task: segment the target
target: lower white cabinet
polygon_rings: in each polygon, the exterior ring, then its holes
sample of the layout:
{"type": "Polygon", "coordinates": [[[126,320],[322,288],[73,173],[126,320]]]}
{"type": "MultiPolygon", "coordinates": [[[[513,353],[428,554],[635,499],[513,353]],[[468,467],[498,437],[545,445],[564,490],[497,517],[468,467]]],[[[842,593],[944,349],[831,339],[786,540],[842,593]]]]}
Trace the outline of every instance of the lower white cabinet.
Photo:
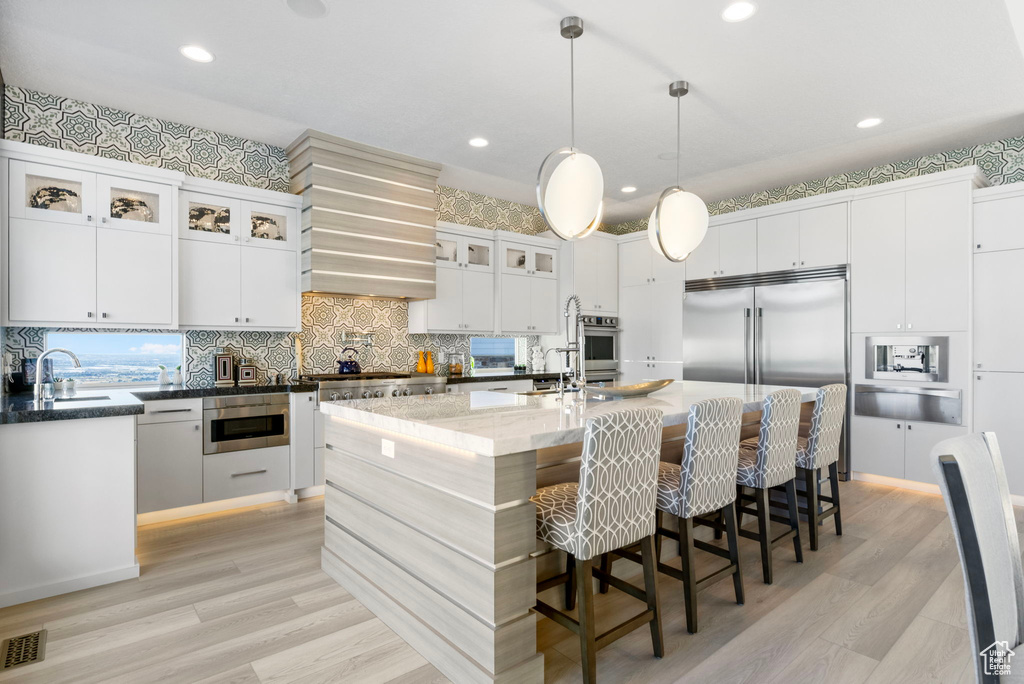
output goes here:
{"type": "Polygon", "coordinates": [[[974,374],[974,432],[995,432],[1004,463],[1010,494],[1024,496],[1024,423],[1021,419],[1018,401],[1024,391],[1024,373],[1004,372],[980,372],[974,374]]]}
{"type": "Polygon", "coordinates": [[[852,420],[851,433],[851,446],[853,450],[850,467],[856,472],[934,484],[936,483],[929,458],[932,447],[938,442],[967,433],[967,428],[963,426],[923,422],[913,422],[855,415],[852,420]]]}
{"type": "Polygon", "coordinates": [[[462,270],[440,265],[436,270],[435,299],[410,303],[410,332],[421,333],[431,331],[446,332],[455,331],[494,333],[494,298],[495,276],[494,271],[462,270]]]}
{"type": "Polygon", "coordinates": [[[290,489],[289,446],[277,446],[264,448],[205,455],[203,465],[203,501],[210,502],[278,490],[290,489]]]}
{"type": "Polygon", "coordinates": [[[620,375],[615,384],[620,385],[634,384],[650,380],[671,379],[677,381],[683,381],[683,364],[679,362],[652,362],[629,361],[620,363],[620,375]]]}
{"type": "Polygon", "coordinates": [[[185,420],[176,422],[156,422],[137,425],[137,510],[139,514],[203,503],[203,436],[201,420],[185,420]]]}
{"type": "Polygon", "coordinates": [[[310,487],[316,484],[315,450],[317,399],[315,391],[304,393],[291,393],[289,398],[290,402],[289,430],[290,434],[290,463],[291,467],[290,488],[296,490],[310,487]]]}
{"type": "Polygon", "coordinates": [[[1024,334],[1024,321],[1019,314],[1015,302],[1008,301],[1008,293],[1020,293],[1024,287],[1024,249],[1009,250],[974,254],[974,264],[973,320],[974,366],[978,371],[1024,371],[1024,358],[1020,355],[1019,341],[1024,334]]]}

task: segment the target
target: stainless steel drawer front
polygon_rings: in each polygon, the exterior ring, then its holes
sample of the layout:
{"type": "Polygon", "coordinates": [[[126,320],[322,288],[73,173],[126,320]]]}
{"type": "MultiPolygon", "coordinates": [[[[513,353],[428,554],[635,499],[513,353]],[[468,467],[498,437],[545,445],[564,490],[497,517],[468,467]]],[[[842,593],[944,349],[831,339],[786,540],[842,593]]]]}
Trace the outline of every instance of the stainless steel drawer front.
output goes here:
{"type": "Polygon", "coordinates": [[[857,385],[855,389],[854,407],[856,415],[920,422],[927,422],[962,425],[962,392],[958,390],[947,390],[913,387],[898,387],[874,385],[857,385]]]}

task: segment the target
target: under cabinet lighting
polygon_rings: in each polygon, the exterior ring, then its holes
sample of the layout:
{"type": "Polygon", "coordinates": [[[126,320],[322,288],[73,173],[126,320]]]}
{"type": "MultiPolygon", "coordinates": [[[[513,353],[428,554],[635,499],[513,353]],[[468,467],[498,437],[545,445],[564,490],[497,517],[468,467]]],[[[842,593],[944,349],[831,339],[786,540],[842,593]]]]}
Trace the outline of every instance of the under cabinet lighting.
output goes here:
{"type": "Polygon", "coordinates": [[[184,45],[179,48],[179,52],[188,59],[196,62],[207,63],[214,61],[214,55],[205,49],[197,45],[184,45]]]}

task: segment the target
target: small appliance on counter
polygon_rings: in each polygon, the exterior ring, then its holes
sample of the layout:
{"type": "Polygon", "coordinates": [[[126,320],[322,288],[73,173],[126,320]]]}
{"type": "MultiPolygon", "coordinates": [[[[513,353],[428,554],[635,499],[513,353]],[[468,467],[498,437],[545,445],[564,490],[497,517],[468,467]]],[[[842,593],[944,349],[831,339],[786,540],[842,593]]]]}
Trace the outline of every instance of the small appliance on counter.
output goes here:
{"type": "Polygon", "coordinates": [[[358,351],[351,347],[347,347],[341,351],[343,355],[348,351],[350,355],[339,360],[338,365],[338,372],[343,375],[358,374],[362,372],[361,367],[357,359],[358,351]]]}

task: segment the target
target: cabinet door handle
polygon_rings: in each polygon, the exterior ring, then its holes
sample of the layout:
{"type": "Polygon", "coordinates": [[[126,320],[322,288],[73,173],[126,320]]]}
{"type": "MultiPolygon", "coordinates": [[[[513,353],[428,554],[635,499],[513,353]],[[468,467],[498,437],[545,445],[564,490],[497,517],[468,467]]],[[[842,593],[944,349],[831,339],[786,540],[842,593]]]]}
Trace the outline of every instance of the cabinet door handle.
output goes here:
{"type": "Polygon", "coordinates": [[[193,410],[190,408],[184,408],[180,409],[172,409],[156,410],[151,412],[151,414],[164,414],[183,413],[190,412],[193,410]]]}
{"type": "Polygon", "coordinates": [[[805,264],[805,261],[800,261],[800,264],[801,266],[805,264]]]}
{"type": "Polygon", "coordinates": [[[246,323],[249,323],[250,322],[250,318],[248,317],[246,317],[245,320],[246,323]]]}
{"type": "Polygon", "coordinates": [[[105,319],[108,318],[108,313],[104,312],[101,315],[101,317],[105,319]]]}
{"type": "Polygon", "coordinates": [[[238,323],[240,321],[239,317],[234,317],[234,322],[238,323]]]}
{"type": "Polygon", "coordinates": [[[976,246],[976,249],[980,249],[982,248],[982,244],[978,243],[976,246]]]}
{"type": "Polygon", "coordinates": [[[311,396],[309,397],[307,397],[307,401],[311,402],[313,401],[313,397],[311,396]]]}
{"type": "Polygon", "coordinates": [[[86,218],[88,222],[92,222],[93,220],[93,216],[91,215],[87,215],[86,218]]]}
{"type": "Polygon", "coordinates": [[[897,423],[896,426],[897,429],[900,429],[901,428],[901,424],[899,423],[897,423]]]}
{"type": "Polygon", "coordinates": [[[194,428],[195,431],[199,431],[201,428],[202,427],[198,424],[197,423],[194,427],[194,428]]]}
{"type": "Polygon", "coordinates": [[[898,329],[902,329],[902,324],[897,324],[896,328],[898,329]]]}
{"type": "Polygon", "coordinates": [[[107,218],[108,217],[105,216],[101,217],[101,222],[105,224],[106,222],[107,224],[107,218]]]}
{"type": "Polygon", "coordinates": [[[908,424],[906,428],[907,430],[911,430],[912,429],[912,425],[910,424],[908,424]]]}
{"type": "Polygon", "coordinates": [[[92,318],[94,315],[92,311],[87,312],[87,318],[92,318]]]}
{"type": "Polygon", "coordinates": [[[912,324],[908,323],[907,326],[907,330],[912,329],[912,324]]]}
{"type": "Polygon", "coordinates": [[[238,242],[239,240],[239,236],[234,236],[234,241],[238,242]]]}
{"type": "Polygon", "coordinates": [[[249,475],[262,474],[267,472],[267,469],[259,469],[261,470],[256,470],[237,473],[232,473],[231,476],[232,478],[237,477],[249,475]]]}
{"type": "Polygon", "coordinates": [[[797,265],[797,262],[793,261],[795,262],[792,262],[792,265],[795,266],[797,265]]]}

